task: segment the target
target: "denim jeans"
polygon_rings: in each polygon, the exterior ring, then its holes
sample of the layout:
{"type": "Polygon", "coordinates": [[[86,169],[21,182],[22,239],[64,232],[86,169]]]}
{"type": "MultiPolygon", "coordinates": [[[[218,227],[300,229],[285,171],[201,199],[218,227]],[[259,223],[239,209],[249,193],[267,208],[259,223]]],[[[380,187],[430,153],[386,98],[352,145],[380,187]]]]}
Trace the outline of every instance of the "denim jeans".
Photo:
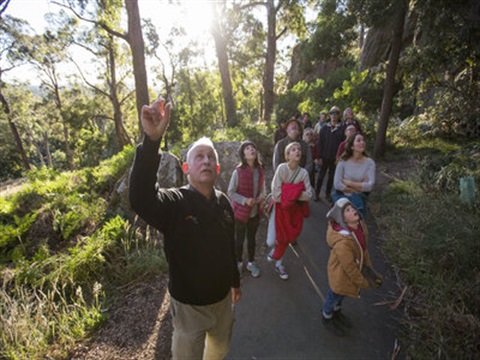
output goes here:
{"type": "Polygon", "coordinates": [[[332,315],[333,317],[333,312],[339,310],[341,306],[343,300],[345,296],[335,293],[330,289],[328,291],[327,297],[326,297],[323,309],[323,313],[326,318],[331,318],[332,315]]]}
{"type": "Polygon", "coordinates": [[[332,199],[335,203],[338,199],[343,198],[347,198],[353,205],[360,214],[362,218],[365,218],[366,212],[366,201],[368,194],[369,193],[354,193],[347,195],[342,192],[338,190],[333,190],[332,193],[332,199]]]}

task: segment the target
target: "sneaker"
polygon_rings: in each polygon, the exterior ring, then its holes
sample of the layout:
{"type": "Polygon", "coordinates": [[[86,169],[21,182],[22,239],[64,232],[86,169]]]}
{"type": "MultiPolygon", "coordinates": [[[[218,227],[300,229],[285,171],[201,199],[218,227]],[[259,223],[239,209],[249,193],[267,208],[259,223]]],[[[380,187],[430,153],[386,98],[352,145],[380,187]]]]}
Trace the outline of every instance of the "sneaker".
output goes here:
{"type": "Polygon", "coordinates": [[[322,314],[322,324],[327,330],[331,332],[335,335],[341,337],[345,335],[345,331],[340,327],[338,323],[334,321],[333,317],[330,319],[325,318],[322,314]]]}
{"type": "Polygon", "coordinates": [[[247,270],[251,273],[252,277],[256,278],[260,276],[260,271],[258,267],[253,263],[248,263],[247,266],[247,270]]]}
{"type": "Polygon", "coordinates": [[[274,260],[273,256],[272,258],[273,253],[269,253],[267,256],[267,261],[269,262],[273,262],[274,260]]]}
{"type": "Polygon", "coordinates": [[[315,194],[314,197],[314,202],[318,202],[320,199],[318,194],[315,194]]]}
{"type": "Polygon", "coordinates": [[[282,280],[288,280],[289,276],[287,272],[286,271],[285,267],[282,265],[278,266],[275,266],[275,269],[276,271],[279,275],[282,280]]]}
{"type": "Polygon", "coordinates": [[[333,320],[337,322],[341,325],[346,328],[351,328],[352,326],[351,320],[347,318],[341,311],[342,310],[335,310],[333,313],[333,320]]]}

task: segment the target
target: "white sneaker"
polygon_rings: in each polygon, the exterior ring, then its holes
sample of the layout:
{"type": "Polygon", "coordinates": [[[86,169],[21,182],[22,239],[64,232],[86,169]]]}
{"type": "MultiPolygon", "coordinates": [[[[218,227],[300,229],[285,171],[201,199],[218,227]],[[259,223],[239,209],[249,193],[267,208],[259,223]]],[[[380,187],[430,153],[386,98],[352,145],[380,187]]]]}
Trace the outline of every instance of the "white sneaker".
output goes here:
{"type": "Polygon", "coordinates": [[[253,263],[248,263],[247,266],[247,270],[251,272],[252,277],[256,278],[260,276],[260,271],[258,267],[253,263]]]}
{"type": "Polygon", "coordinates": [[[276,271],[279,275],[282,280],[288,280],[289,276],[287,272],[286,271],[285,267],[282,265],[278,266],[275,266],[275,269],[276,271]]]}

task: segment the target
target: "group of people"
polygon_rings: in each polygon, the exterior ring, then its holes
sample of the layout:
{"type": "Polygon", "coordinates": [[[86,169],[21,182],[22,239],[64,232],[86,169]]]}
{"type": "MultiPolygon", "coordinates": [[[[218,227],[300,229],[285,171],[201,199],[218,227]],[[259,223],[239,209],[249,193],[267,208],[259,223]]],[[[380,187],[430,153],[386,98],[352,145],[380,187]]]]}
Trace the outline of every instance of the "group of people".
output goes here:
{"type": "MultiPolygon", "coordinates": [[[[170,122],[171,104],[160,98],[150,105],[144,105],[140,116],[144,132],[143,142],[138,146],[130,177],[130,202],[134,211],[149,224],[163,233],[165,254],[169,265],[169,288],[173,324],[172,355],[174,359],[187,358],[222,359],[228,353],[234,318],[233,305],[241,299],[240,276],[244,269],[243,250],[246,238],[248,259],[245,267],[255,279],[261,274],[255,262],[256,235],[266,198],[265,171],[259,159],[257,147],[252,141],[244,141],[238,149],[240,162],[232,174],[228,189],[228,196],[215,188],[214,184],[220,170],[218,155],[210,139],[202,138],[193,143],[187,151],[186,160],[182,167],[188,179],[188,185],[178,188],[156,188],[156,174],[160,161],[159,146],[170,122]]],[[[356,194],[370,191],[374,181],[374,167],[365,153],[365,142],[359,128],[346,142],[337,167],[341,172],[335,174],[335,195],[338,199],[327,214],[328,221],[327,242],[331,250],[328,266],[329,290],[323,309],[323,324],[337,335],[343,335],[342,326],[349,326],[348,320],[340,311],[343,298],[347,296],[358,297],[360,289],[381,284],[381,277],[377,276],[372,281],[364,272],[364,267],[371,267],[367,249],[367,230],[361,210],[356,204],[356,194]],[[373,177],[370,172],[373,166],[373,177]]],[[[320,151],[332,141],[325,129],[332,133],[345,130],[339,124],[335,108],[331,108],[330,122],[326,122],[318,133],[318,154],[312,152],[311,145],[302,139],[303,125],[297,118],[285,122],[285,136],[276,142],[273,159],[274,173],[271,190],[272,206],[269,215],[267,243],[271,248],[267,260],[275,262],[275,269],[281,279],[288,280],[288,275],[282,260],[288,245],[296,240],[302,229],[303,219],[309,216],[309,200],[319,194],[318,183],[324,163],[331,161],[320,151]],[[321,165],[316,187],[312,186],[312,170],[315,164],[321,165]]]]}
{"type": "Polygon", "coordinates": [[[326,176],[325,199],[329,204],[343,197],[348,198],[365,217],[367,195],[372,189],[375,182],[375,162],[366,154],[366,143],[360,123],[354,117],[353,111],[350,107],[344,110],[342,120],[341,111],[336,105],[330,109],[328,121],[324,112],[320,114],[318,122],[313,126],[309,120],[309,114],[305,113],[302,121],[298,117],[293,117],[287,121],[280,121],[279,127],[276,131],[274,137],[275,146],[273,164],[274,169],[276,169],[286,144],[296,141],[300,143],[304,152],[301,165],[308,172],[311,184],[314,190],[313,196],[315,201],[319,201],[323,184],[326,176]]]}

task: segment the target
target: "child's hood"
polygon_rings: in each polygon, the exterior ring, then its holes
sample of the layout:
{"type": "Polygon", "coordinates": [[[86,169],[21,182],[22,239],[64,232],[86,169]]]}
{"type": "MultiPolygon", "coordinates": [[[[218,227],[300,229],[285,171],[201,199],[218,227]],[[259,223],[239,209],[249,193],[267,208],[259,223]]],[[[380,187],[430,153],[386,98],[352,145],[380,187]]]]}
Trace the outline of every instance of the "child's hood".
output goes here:
{"type": "Polygon", "coordinates": [[[344,210],[347,205],[351,205],[353,206],[350,201],[346,198],[340,198],[335,202],[333,206],[328,212],[326,216],[328,220],[334,221],[335,223],[339,225],[342,229],[347,230],[348,228],[345,222],[344,223],[343,212],[344,210]]]}

